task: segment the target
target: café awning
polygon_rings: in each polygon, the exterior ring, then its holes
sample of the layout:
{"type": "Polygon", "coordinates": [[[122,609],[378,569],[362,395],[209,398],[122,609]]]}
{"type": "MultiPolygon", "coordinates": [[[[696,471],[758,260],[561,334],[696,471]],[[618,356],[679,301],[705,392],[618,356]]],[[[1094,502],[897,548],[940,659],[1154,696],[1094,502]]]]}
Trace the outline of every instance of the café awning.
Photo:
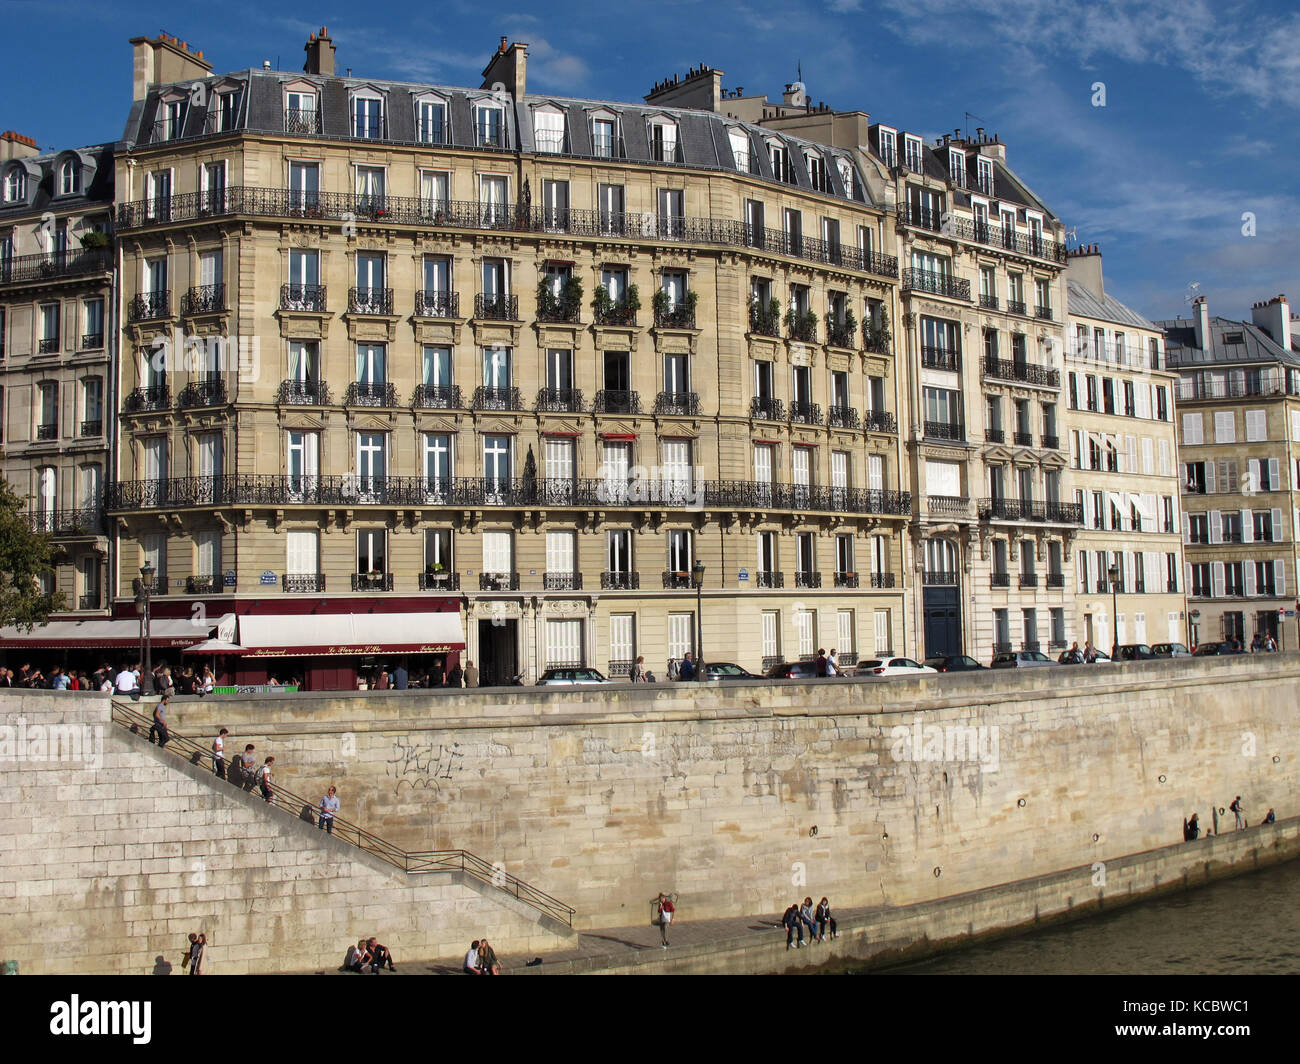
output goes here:
{"type": "MultiPolygon", "coordinates": [[[[140,640],[140,623],[135,620],[88,619],[53,621],[25,633],[14,627],[0,628],[0,647],[19,649],[126,649],[138,647],[140,640]]],[[[217,622],[196,624],[191,618],[179,619],[152,619],[150,626],[150,645],[155,648],[179,648],[188,646],[208,635],[217,622]]]]}
{"type": "Polygon", "coordinates": [[[295,615],[244,615],[239,618],[239,643],[251,657],[339,656],[384,654],[443,653],[465,649],[465,636],[459,612],[427,612],[423,613],[295,615]]]}

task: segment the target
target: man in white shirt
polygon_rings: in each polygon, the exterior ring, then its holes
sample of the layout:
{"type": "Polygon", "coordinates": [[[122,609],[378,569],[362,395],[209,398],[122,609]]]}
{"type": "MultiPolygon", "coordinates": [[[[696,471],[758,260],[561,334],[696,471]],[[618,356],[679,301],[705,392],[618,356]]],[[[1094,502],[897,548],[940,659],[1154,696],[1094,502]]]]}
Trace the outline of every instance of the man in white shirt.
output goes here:
{"type": "Polygon", "coordinates": [[[133,700],[138,701],[140,697],[140,693],[136,673],[130,668],[124,668],[116,677],[115,685],[117,693],[123,695],[129,695],[133,700]]]}
{"type": "Polygon", "coordinates": [[[465,974],[478,975],[484,974],[479,964],[478,952],[479,940],[474,940],[464,959],[463,970],[465,974]]]}
{"type": "Polygon", "coordinates": [[[217,777],[223,780],[227,780],[226,766],[224,751],[225,737],[229,734],[227,728],[221,728],[212,745],[212,751],[214,770],[217,777]]]}
{"type": "Polygon", "coordinates": [[[832,648],[827,659],[828,669],[827,676],[837,676],[841,675],[838,665],[836,648],[832,648]]]}

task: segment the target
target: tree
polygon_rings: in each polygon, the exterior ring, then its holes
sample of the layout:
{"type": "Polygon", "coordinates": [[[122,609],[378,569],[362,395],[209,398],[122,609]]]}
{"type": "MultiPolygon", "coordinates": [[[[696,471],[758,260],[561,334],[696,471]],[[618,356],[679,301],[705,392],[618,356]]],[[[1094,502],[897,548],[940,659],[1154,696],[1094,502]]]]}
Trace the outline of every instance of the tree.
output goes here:
{"type": "Polygon", "coordinates": [[[24,632],[47,622],[50,614],[68,608],[63,592],[47,594],[41,590],[37,577],[51,570],[54,547],[50,534],[34,532],[28,516],[23,513],[24,502],[11,488],[4,478],[0,476],[0,626],[16,626],[24,632]]]}

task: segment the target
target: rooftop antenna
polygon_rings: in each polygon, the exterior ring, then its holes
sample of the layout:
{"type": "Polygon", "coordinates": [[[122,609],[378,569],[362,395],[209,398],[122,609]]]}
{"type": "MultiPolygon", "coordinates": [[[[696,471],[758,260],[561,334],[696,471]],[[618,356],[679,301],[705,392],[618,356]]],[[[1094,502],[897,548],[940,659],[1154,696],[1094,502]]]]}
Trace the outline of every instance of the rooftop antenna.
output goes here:
{"type": "Polygon", "coordinates": [[[969,121],[974,117],[977,121],[986,122],[981,117],[966,110],[965,115],[965,131],[966,135],[965,139],[969,141],[969,121]]]}
{"type": "Polygon", "coordinates": [[[801,61],[797,61],[797,80],[802,82],[802,78],[801,61]]]}
{"type": "Polygon", "coordinates": [[[1200,282],[1191,282],[1187,287],[1188,292],[1184,302],[1193,303],[1196,297],[1196,292],[1200,287],[1200,282]]]}

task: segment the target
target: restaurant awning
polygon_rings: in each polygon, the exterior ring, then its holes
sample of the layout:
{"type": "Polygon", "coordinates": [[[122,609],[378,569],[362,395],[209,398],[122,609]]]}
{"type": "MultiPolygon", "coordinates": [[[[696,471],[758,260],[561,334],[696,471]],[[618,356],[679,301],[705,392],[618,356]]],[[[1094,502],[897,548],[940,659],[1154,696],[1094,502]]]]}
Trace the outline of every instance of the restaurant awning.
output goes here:
{"type": "Polygon", "coordinates": [[[208,639],[184,648],[183,653],[189,654],[240,655],[246,653],[246,648],[229,641],[217,638],[218,639],[208,639]]]}
{"type": "MultiPolygon", "coordinates": [[[[90,619],[53,621],[25,633],[13,627],[0,628],[0,646],[18,649],[122,649],[138,647],[140,640],[140,623],[135,620],[90,619]]],[[[150,626],[150,645],[155,648],[175,648],[189,646],[208,635],[218,622],[196,624],[191,618],[179,619],[152,619],[150,626]]]]}
{"type": "Polygon", "coordinates": [[[427,612],[421,613],[302,615],[244,615],[239,618],[239,643],[251,657],[332,656],[396,653],[442,653],[465,649],[465,636],[459,612],[427,612]]]}

